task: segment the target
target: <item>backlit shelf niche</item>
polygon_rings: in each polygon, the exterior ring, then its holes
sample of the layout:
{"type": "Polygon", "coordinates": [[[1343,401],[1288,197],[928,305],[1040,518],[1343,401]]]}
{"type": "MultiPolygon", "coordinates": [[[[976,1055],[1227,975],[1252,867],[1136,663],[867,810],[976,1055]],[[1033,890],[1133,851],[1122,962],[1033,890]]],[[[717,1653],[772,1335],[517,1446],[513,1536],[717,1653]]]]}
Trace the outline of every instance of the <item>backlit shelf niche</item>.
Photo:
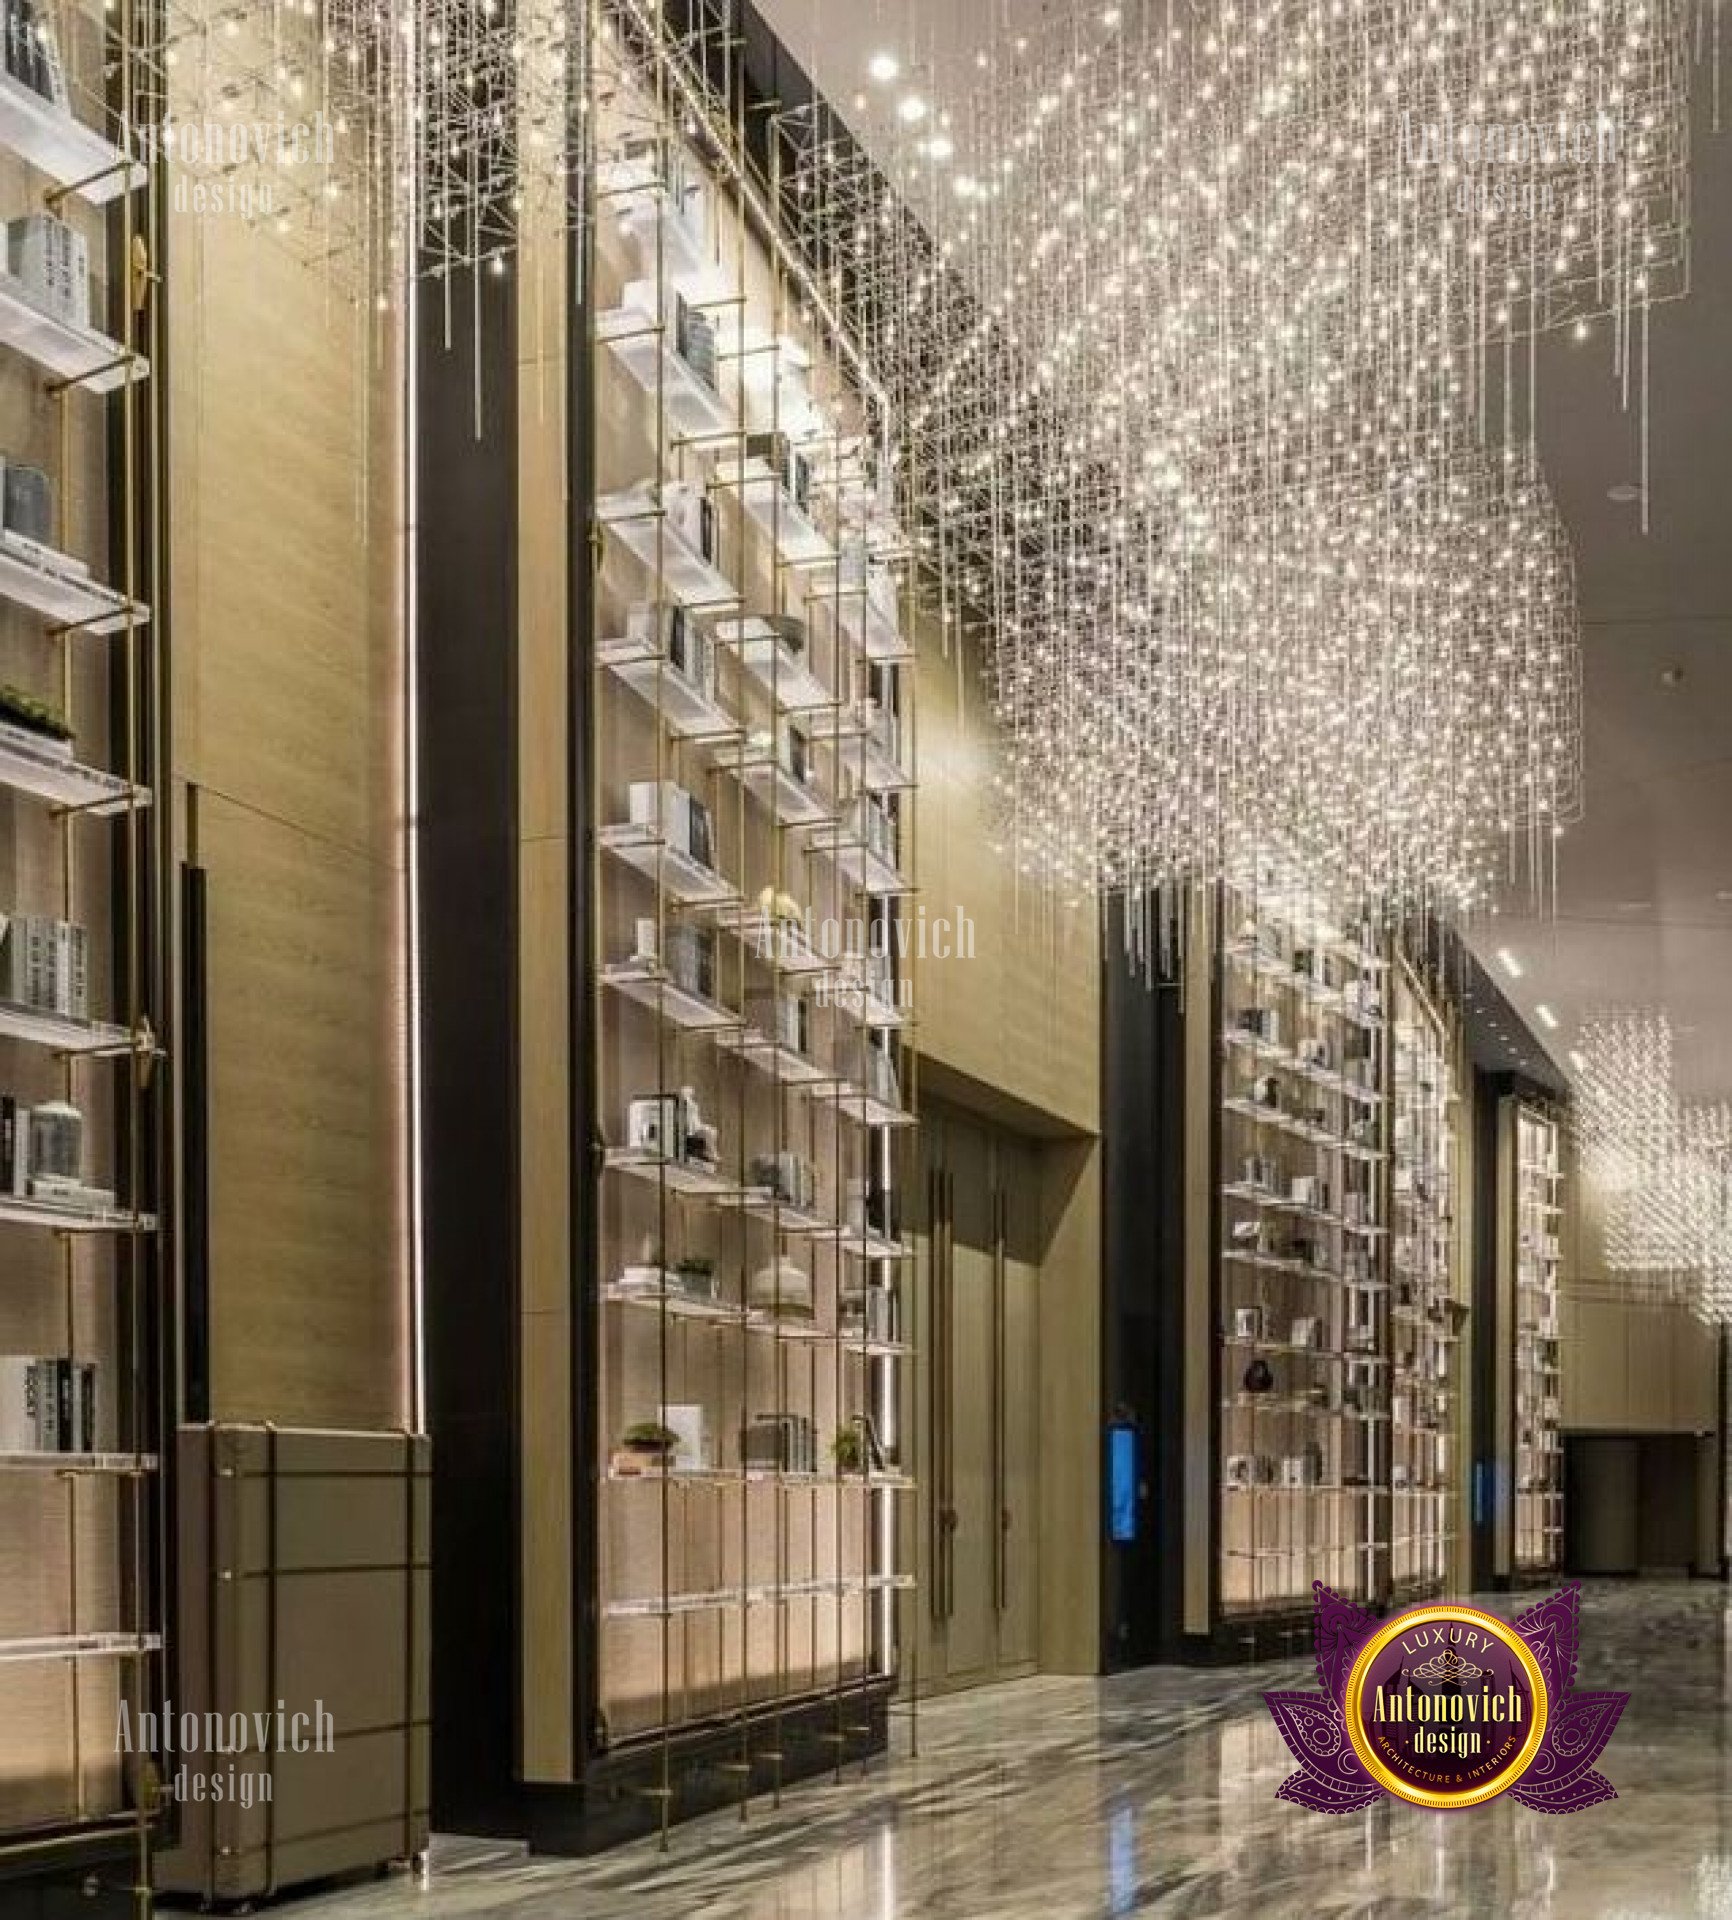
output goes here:
{"type": "Polygon", "coordinates": [[[1449,1028],[1428,995],[1403,965],[1395,971],[1392,1001],[1391,1333],[1393,1349],[1390,1578],[1395,1597],[1405,1602],[1442,1593],[1452,1577],[1459,1484],[1461,1382],[1467,1367],[1467,1312],[1457,1279],[1455,1193],[1455,1098],[1449,1028]]]}
{"type": "Polygon", "coordinates": [[[593,356],[601,564],[596,584],[596,768],[600,1183],[599,1704],[610,1749],[662,1751],[668,1808],[676,1737],[695,1728],[735,1728],[741,1794],[772,1751],[780,1712],[830,1702],[837,1752],[862,1750],[866,1698],[895,1675],[898,1597],[913,1581],[899,1561],[897,1510],[913,1489],[898,1428],[908,1247],[899,1202],[914,1114],[912,1032],[887,933],[910,886],[913,780],[911,676],[896,575],[877,558],[888,537],[862,502],[861,471],[887,461],[891,422],[853,387],[802,318],[782,260],[763,245],[629,71],[600,116],[593,356]]]}
{"type": "Polygon", "coordinates": [[[1309,1606],[1315,1580],[1356,1599],[1371,1598],[1379,1581],[1379,1505],[1388,1478],[1390,1403],[1385,1191],[1385,957],[1355,933],[1324,923],[1297,898],[1273,892],[1226,896],[1221,957],[1219,1287],[1219,1603],[1223,1617],[1275,1616],[1309,1606]]]}
{"type": "Polygon", "coordinates": [[[1562,1250],[1563,1188],[1560,1128],[1554,1116],[1526,1102],[1517,1104],[1515,1119],[1515,1357],[1514,1380],[1515,1567],[1522,1574],[1551,1572],[1561,1564],[1563,1541],[1563,1458],[1558,1296],[1562,1250]]]}

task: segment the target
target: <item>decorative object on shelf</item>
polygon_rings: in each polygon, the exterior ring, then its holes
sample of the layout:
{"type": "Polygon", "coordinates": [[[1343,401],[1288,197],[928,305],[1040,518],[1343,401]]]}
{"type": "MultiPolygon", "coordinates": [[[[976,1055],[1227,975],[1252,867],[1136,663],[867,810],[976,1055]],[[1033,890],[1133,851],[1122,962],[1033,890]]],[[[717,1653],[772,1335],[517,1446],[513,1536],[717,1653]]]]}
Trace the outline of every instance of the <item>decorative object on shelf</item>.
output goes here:
{"type": "Polygon", "coordinates": [[[753,432],[746,437],[745,449],[747,459],[761,461],[777,479],[787,500],[804,514],[811,507],[812,473],[810,463],[794,446],[785,431],[753,432]]]}
{"type": "Polygon", "coordinates": [[[687,1086],[678,1093],[638,1097],[629,1102],[627,1116],[627,1146],[675,1163],[696,1162],[713,1166],[718,1158],[717,1128],[704,1122],[694,1091],[687,1086]]]}
{"type": "Polygon", "coordinates": [[[678,921],[661,928],[654,916],[639,916],[634,923],[635,934],[633,960],[649,968],[664,967],[669,980],[683,991],[706,999],[713,998],[715,975],[715,938],[709,929],[678,921]]]}
{"type": "Polygon", "coordinates": [[[1258,1354],[1247,1366],[1242,1377],[1242,1387],[1244,1392],[1251,1395],[1265,1395],[1273,1392],[1276,1384],[1272,1367],[1266,1358],[1258,1354]]]}
{"type": "Polygon", "coordinates": [[[636,602],[628,611],[626,632],[635,649],[660,656],[690,689],[706,700],[714,701],[716,693],[716,658],[712,638],[686,608],[676,603],[636,602]]]}
{"type": "Polygon", "coordinates": [[[844,1288],[839,1297],[838,1331],[845,1338],[890,1344],[898,1339],[897,1297],[890,1287],[869,1284],[844,1288]]]}
{"type": "Polygon", "coordinates": [[[1242,1342],[1262,1340],[1264,1330],[1264,1310],[1258,1305],[1242,1305],[1233,1310],[1233,1334],[1235,1339],[1242,1342]]]}
{"type": "Polygon", "coordinates": [[[879,1438],[876,1425],[871,1415],[861,1412],[852,1415],[847,1423],[838,1428],[831,1442],[831,1453],[839,1475],[856,1475],[868,1472],[881,1473],[887,1471],[887,1459],[879,1438]]]}
{"type": "Polygon", "coordinates": [[[629,788],[629,819],[636,825],[653,828],[670,848],[706,868],[715,869],[712,818],[708,807],[675,781],[634,781],[629,788]]]}
{"type": "Polygon", "coordinates": [[[755,1311],[775,1317],[810,1321],[816,1316],[812,1275],[790,1259],[778,1258],[754,1270],[748,1284],[748,1305],[755,1311]]]}
{"type": "Polygon", "coordinates": [[[810,1160],[795,1152],[784,1150],[773,1154],[754,1156],[750,1163],[748,1177],[750,1185],[763,1191],[768,1198],[784,1206],[803,1211],[811,1211],[816,1204],[817,1184],[816,1169],[810,1160]]]}
{"type": "Polygon", "coordinates": [[[62,113],[71,113],[69,94],[54,27],[28,0],[5,0],[0,10],[0,34],[3,38],[5,71],[62,113]]]}
{"type": "Polygon", "coordinates": [[[712,1305],[718,1298],[718,1274],[714,1260],[706,1256],[687,1255],[676,1260],[668,1271],[669,1291],[688,1301],[712,1305]]]}
{"type": "Polygon", "coordinates": [[[817,1449],[816,1430],[810,1418],[796,1413],[781,1412],[756,1414],[742,1429],[740,1439],[741,1460],[744,1466],[788,1473],[807,1474],[817,1472],[817,1449]]]}
{"type": "Polygon", "coordinates": [[[719,558],[718,524],[714,503],[703,489],[685,482],[669,481],[662,490],[661,499],[670,529],[708,563],[714,564],[719,558]]]}
{"type": "Polygon", "coordinates": [[[54,214],[38,212],[7,221],[5,268],[22,294],[33,306],[69,327],[87,331],[90,327],[89,250],[82,233],[54,214]]]}
{"type": "Polygon", "coordinates": [[[41,914],[0,915],[0,999],[74,1020],[88,1019],[88,935],[82,926],[41,914]]]}
{"type": "Polygon", "coordinates": [[[663,1404],[660,1410],[661,1426],[676,1437],[671,1456],[673,1464],[688,1470],[707,1470],[714,1465],[707,1411],[701,1403],[663,1404]]]}
{"type": "Polygon", "coordinates": [[[624,1462],[636,1462],[634,1470],[664,1469],[672,1463],[679,1444],[679,1435],[668,1425],[659,1421],[644,1421],[628,1426],[621,1437],[619,1450],[624,1462]]]}
{"type": "Polygon", "coordinates": [[[20,737],[24,743],[39,750],[45,749],[70,760],[74,735],[62,714],[49,703],[6,683],[0,686],[0,742],[10,735],[20,737]]]}
{"type": "Polygon", "coordinates": [[[54,553],[57,562],[64,567],[69,558],[51,547],[54,525],[54,488],[49,476],[39,468],[6,456],[0,458],[0,467],[3,471],[3,489],[0,493],[1,518],[8,535],[54,553]]]}
{"type": "Polygon", "coordinates": [[[765,1031],[774,1044],[803,1057],[810,1056],[811,1026],[810,1003],[801,993],[787,988],[748,994],[746,1004],[747,1018],[765,1031]]]}
{"type": "Polygon", "coordinates": [[[56,1356],[0,1355],[0,1453],[94,1453],[97,1446],[98,1414],[98,1369],[95,1363],[56,1356]]]}

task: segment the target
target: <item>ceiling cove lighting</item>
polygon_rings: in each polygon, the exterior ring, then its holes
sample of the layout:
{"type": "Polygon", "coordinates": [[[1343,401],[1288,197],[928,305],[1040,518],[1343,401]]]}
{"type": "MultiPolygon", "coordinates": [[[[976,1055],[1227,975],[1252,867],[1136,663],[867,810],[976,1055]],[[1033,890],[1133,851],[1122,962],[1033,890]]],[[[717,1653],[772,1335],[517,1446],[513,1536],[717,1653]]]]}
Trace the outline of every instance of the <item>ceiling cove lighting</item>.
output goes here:
{"type": "Polygon", "coordinates": [[[1557,1014],[1546,1004],[1540,1003],[1535,1006],[1536,1016],[1548,1031],[1556,1031],[1560,1024],[1557,1014]]]}
{"type": "Polygon", "coordinates": [[[1496,957],[1504,972],[1512,979],[1521,979],[1525,972],[1525,967],[1509,947],[1501,947],[1497,950],[1496,957]]]}

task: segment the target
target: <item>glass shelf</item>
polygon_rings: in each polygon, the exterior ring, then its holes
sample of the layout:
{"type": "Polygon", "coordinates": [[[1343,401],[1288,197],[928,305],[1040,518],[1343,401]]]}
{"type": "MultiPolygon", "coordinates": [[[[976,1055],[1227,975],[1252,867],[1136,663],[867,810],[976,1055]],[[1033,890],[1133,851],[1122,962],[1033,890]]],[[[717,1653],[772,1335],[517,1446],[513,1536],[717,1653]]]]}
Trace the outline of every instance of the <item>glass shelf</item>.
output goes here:
{"type": "Polygon", "coordinates": [[[739,891],[720,874],[671,844],[651,826],[626,821],[601,827],[597,840],[609,854],[661,885],[672,899],[687,907],[721,908],[739,903],[739,891]]]}
{"type": "Polygon", "coordinates": [[[45,801],[52,805],[96,817],[105,817],[149,804],[151,797],[148,789],[54,751],[46,742],[41,747],[0,731],[0,785],[45,801]]]}
{"type": "Polygon", "coordinates": [[[598,519],[682,605],[693,611],[717,611],[738,607],[740,594],[719,566],[704,556],[666,516],[653,483],[641,481],[628,489],[598,497],[596,511],[598,519]]]}
{"type": "Polygon", "coordinates": [[[744,510],[774,546],[779,560],[793,567],[817,566],[834,559],[834,547],[790,493],[769,462],[757,454],[742,458],[719,458],[711,471],[714,485],[738,494],[744,510]]]}
{"type": "Polygon", "coordinates": [[[0,1035],[64,1054],[130,1056],[136,1051],[136,1037],[124,1027],[98,1021],[75,1019],[9,1001],[0,1001],[0,1035]]]}
{"type": "Polygon", "coordinates": [[[596,651],[597,664],[617,677],[651,707],[659,711],[672,734],[701,743],[724,743],[740,739],[742,730],[717,699],[694,687],[659,654],[623,636],[600,641],[596,651]]]}
{"type": "Polygon", "coordinates": [[[142,1657],[159,1651],[162,1644],[160,1636],[154,1634],[136,1635],[119,1632],[96,1632],[79,1634],[0,1639],[0,1663],[36,1663],[72,1661],[86,1659],[121,1659],[142,1657]]]}
{"type": "Polygon", "coordinates": [[[106,394],[149,377],[149,362],[95,329],[60,319],[36,303],[16,276],[0,270],[0,343],[17,351],[46,372],[67,383],[80,385],[93,394],[106,394]]]}
{"type": "Polygon", "coordinates": [[[97,131],[8,72],[0,71],[0,144],[64,187],[74,188],[91,205],[103,205],[146,183],[146,168],[97,131]]]}
{"type": "Polygon", "coordinates": [[[671,329],[652,312],[632,302],[597,315],[597,336],[632,379],[653,400],[658,393],[667,423],[679,439],[715,439],[735,433],[735,410],[727,397],[706,382],[675,348],[671,329]]]}
{"type": "Polygon", "coordinates": [[[670,1023],[689,1031],[720,1032],[740,1027],[741,1015],[680,986],[654,963],[643,961],[610,962],[603,970],[602,979],[604,986],[653,1010],[670,1023]]]}
{"type": "Polygon", "coordinates": [[[74,1234],[153,1232],[156,1224],[155,1216],[118,1208],[85,1208],[60,1205],[41,1200],[0,1195],[0,1222],[74,1234]]]}
{"type": "MultiPolygon", "coordinates": [[[[6,530],[0,530],[0,598],[39,614],[59,626],[96,635],[107,635],[149,624],[150,608],[95,580],[85,568],[61,552],[6,530]]],[[[6,277],[0,273],[0,289],[6,277]]]]}
{"type": "Polygon", "coordinates": [[[160,1464],[156,1455],[118,1452],[52,1452],[40,1450],[0,1451],[0,1472],[42,1473],[52,1475],[142,1477],[158,1472],[160,1464]]]}
{"type": "Polygon", "coordinates": [[[696,1161],[676,1161],[644,1149],[615,1147],[607,1149],[603,1163],[608,1170],[656,1183],[685,1196],[739,1203],[747,1191],[718,1167],[696,1161]]]}
{"type": "Polygon", "coordinates": [[[748,615],[718,620],[714,629],[717,642],[736,650],[744,672],[768,693],[779,711],[788,714],[809,713],[837,706],[836,698],[803,659],[790,658],[781,637],[763,616],[748,615]]]}

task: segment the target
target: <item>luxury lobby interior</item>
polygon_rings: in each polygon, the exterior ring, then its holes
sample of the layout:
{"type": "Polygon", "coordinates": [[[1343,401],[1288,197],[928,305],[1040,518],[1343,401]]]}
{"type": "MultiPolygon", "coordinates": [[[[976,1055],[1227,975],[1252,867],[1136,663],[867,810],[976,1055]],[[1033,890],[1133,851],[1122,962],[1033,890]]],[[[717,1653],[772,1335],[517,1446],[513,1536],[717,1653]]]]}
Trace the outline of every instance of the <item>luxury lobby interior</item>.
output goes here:
{"type": "Polygon", "coordinates": [[[1101,1920],[1122,1915],[1732,1916],[1732,433],[1732,56],[1713,0],[0,0],[0,427],[0,1920],[279,1910],[314,1920],[1101,1920]]]}

